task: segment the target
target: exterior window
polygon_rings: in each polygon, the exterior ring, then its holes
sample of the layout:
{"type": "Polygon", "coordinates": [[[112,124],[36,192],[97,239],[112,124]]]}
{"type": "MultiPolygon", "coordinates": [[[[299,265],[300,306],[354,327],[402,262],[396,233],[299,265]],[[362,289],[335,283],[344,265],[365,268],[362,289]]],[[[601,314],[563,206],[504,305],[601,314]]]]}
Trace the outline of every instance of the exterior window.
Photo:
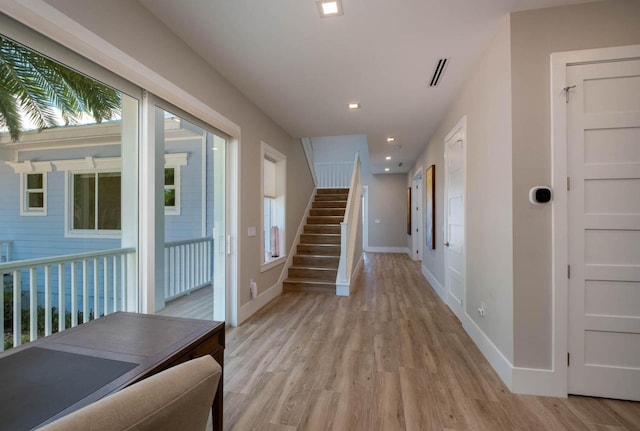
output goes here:
{"type": "Polygon", "coordinates": [[[264,209],[264,239],[265,261],[268,261],[279,256],[279,250],[274,250],[272,239],[275,240],[272,236],[273,227],[276,226],[276,215],[277,211],[276,204],[276,199],[272,197],[264,197],[264,203],[263,201],[264,209]]]}
{"type": "Polygon", "coordinates": [[[119,231],[121,227],[121,172],[106,172],[104,173],[90,173],[72,174],[72,200],[71,204],[72,218],[72,229],[78,231],[119,231]]]}
{"type": "Polygon", "coordinates": [[[23,174],[21,179],[23,191],[22,194],[22,200],[21,215],[46,215],[46,175],[43,173],[35,173],[31,174],[23,174]]]}
{"type": "Polygon", "coordinates": [[[262,165],[263,229],[263,240],[262,244],[263,256],[262,270],[266,270],[281,263],[286,254],[285,247],[285,220],[286,210],[285,201],[286,179],[286,158],[283,154],[266,144],[262,142],[262,165]]]}
{"type": "Polygon", "coordinates": [[[164,177],[164,200],[165,210],[176,209],[176,191],[175,174],[176,168],[165,168],[164,177]]]}
{"type": "Polygon", "coordinates": [[[181,189],[180,185],[181,181],[181,166],[188,166],[188,153],[165,153],[164,184],[164,203],[165,215],[181,215],[181,189]]]}

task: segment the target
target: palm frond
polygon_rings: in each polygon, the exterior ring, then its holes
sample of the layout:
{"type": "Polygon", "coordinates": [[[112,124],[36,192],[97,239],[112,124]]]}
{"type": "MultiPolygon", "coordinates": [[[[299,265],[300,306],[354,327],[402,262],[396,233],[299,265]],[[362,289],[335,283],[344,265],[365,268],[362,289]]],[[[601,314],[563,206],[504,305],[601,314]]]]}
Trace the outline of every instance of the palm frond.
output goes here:
{"type": "Polygon", "coordinates": [[[15,114],[22,110],[39,129],[57,126],[58,114],[62,117],[64,124],[78,123],[85,113],[91,115],[97,123],[115,118],[120,114],[121,97],[119,92],[86,76],[26,48],[0,35],[0,98],[0,107],[0,123],[9,129],[12,139],[16,140],[20,133],[21,121],[15,122],[15,114]]]}

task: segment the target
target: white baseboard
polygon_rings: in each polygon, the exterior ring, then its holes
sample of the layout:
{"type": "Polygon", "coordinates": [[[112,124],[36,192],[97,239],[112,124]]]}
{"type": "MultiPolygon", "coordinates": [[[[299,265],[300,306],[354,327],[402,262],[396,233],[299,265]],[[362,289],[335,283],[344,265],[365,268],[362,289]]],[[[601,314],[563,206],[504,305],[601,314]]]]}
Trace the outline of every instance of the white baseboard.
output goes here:
{"type": "Polygon", "coordinates": [[[277,284],[268,289],[256,297],[252,299],[247,303],[240,307],[238,315],[238,325],[240,325],[250,317],[274,299],[282,293],[283,289],[282,283],[277,283],[277,284]]]}
{"type": "Polygon", "coordinates": [[[409,249],[405,247],[368,247],[364,250],[367,252],[382,253],[399,253],[406,254],[410,253],[409,249]]]}
{"type": "Polygon", "coordinates": [[[340,284],[336,283],[336,295],[339,296],[349,296],[350,294],[350,286],[347,284],[340,284]]]}
{"type": "Polygon", "coordinates": [[[514,367],[511,390],[513,393],[566,398],[568,394],[567,391],[566,376],[562,376],[552,370],[546,369],[535,369],[518,367],[514,367]]]}
{"type": "MultiPolygon", "coordinates": [[[[475,322],[463,310],[459,310],[462,312],[454,314],[460,319],[464,329],[477,346],[508,388],[511,389],[512,383],[513,365],[502,353],[475,322]]],[[[446,298],[446,293],[444,287],[426,267],[422,266],[422,274],[432,286],[434,290],[443,301],[453,311],[446,298]]]]}
{"type": "Polygon", "coordinates": [[[355,279],[356,275],[363,263],[364,258],[364,254],[362,253],[359,258],[351,274],[348,284],[340,284],[336,283],[336,296],[350,296],[350,287],[353,280],[355,279]]]}
{"type": "Polygon", "coordinates": [[[468,334],[496,372],[508,388],[511,390],[512,384],[513,365],[502,353],[475,322],[464,312],[462,321],[463,327],[468,334]]]}
{"type": "Polygon", "coordinates": [[[446,299],[445,290],[441,283],[437,280],[435,276],[425,267],[421,265],[423,277],[424,276],[441,299],[446,303],[446,299]]]}

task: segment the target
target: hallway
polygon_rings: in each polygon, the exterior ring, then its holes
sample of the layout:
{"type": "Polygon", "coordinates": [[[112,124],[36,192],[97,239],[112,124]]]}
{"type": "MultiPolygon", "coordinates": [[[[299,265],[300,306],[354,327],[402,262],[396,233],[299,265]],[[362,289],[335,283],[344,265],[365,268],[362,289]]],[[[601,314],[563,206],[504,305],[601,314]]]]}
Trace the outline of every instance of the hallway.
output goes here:
{"type": "Polygon", "coordinates": [[[367,254],[351,297],[340,297],[324,293],[286,292],[240,327],[228,329],[225,355],[224,398],[225,430],[385,430],[640,430],[640,403],[578,397],[563,399],[515,395],[511,394],[464,331],[458,321],[423,278],[419,265],[403,254],[367,254]]]}

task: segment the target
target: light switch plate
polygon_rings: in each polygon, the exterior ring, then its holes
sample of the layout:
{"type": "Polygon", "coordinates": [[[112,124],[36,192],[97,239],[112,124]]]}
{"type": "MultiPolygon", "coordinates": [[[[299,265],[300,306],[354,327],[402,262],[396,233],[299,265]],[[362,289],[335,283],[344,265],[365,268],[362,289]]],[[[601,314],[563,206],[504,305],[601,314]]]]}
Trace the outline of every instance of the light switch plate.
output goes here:
{"type": "Polygon", "coordinates": [[[256,236],[256,227],[248,227],[248,236],[251,237],[256,236]]]}

